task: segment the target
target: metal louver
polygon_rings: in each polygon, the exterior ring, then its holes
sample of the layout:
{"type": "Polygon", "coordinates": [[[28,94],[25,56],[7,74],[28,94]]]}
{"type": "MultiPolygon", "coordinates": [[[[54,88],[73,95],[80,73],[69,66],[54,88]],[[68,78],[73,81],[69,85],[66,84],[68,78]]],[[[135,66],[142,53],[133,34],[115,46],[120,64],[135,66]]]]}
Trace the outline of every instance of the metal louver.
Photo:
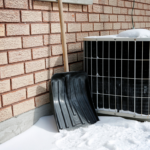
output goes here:
{"type": "Polygon", "coordinates": [[[98,113],[114,115],[149,120],[150,110],[150,68],[149,70],[150,62],[150,43],[148,38],[139,38],[135,39],[131,38],[94,38],[84,38],[84,71],[88,73],[91,89],[95,107],[98,113]]]}

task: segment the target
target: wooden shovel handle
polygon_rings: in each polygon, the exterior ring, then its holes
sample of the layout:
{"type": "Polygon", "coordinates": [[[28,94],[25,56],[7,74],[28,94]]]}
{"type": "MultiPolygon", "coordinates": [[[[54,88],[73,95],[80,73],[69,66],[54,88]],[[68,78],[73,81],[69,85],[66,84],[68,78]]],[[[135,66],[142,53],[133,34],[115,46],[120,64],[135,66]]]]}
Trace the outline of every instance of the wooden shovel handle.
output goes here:
{"type": "Polygon", "coordinates": [[[62,46],[63,54],[64,66],[64,70],[65,72],[69,72],[68,62],[67,49],[66,43],[65,30],[64,22],[63,13],[63,9],[62,0],[58,0],[59,13],[60,21],[61,32],[62,46]]]}

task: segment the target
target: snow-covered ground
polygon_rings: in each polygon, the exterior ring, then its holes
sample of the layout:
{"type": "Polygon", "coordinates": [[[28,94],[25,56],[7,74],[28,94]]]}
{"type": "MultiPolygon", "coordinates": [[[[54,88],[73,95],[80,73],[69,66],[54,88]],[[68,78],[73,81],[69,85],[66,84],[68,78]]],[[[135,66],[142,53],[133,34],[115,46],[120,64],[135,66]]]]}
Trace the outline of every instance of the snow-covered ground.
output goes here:
{"type": "Polygon", "coordinates": [[[131,120],[127,120],[120,117],[100,117],[100,121],[93,125],[84,128],[80,128],[73,131],[62,131],[58,134],[53,116],[47,116],[41,118],[36,124],[29,129],[23,133],[8,141],[0,145],[0,150],[150,150],[150,123],[148,122],[141,123],[141,122],[131,120]]]}

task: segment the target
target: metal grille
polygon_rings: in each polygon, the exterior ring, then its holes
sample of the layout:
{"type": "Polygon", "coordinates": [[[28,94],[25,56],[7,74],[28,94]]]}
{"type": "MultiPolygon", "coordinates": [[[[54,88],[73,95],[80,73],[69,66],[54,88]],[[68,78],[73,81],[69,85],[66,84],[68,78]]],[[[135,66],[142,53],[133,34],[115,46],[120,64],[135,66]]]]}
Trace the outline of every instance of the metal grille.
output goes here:
{"type": "Polygon", "coordinates": [[[138,41],[134,40],[130,41],[117,41],[115,40],[107,41],[106,40],[84,41],[84,71],[88,73],[92,94],[94,102],[95,108],[99,113],[106,114],[122,116],[127,117],[133,117],[139,119],[144,119],[149,120],[150,110],[150,68],[149,70],[150,62],[149,60],[150,56],[150,41],[138,41]]]}

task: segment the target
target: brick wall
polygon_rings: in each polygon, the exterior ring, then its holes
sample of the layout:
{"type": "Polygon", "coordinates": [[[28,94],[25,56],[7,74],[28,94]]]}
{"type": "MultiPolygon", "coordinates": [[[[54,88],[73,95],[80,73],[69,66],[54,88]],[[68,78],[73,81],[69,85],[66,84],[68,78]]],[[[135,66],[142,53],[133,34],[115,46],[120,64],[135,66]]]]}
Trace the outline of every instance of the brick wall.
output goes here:
{"type": "MultiPolygon", "coordinates": [[[[35,1],[29,0],[0,0],[0,122],[23,113],[30,110],[43,105],[49,102],[49,81],[54,73],[63,72],[63,61],[61,43],[60,29],[58,7],[57,3],[35,1]]],[[[94,4],[86,6],[82,5],[64,4],[64,14],[68,54],[70,71],[74,71],[81,70],[83,65],[83,38],[87,36],[97,36],[102,35],[117,34],[132,27],[131,20],[131,16],[132,2],[125,0],[93,0],[94,4]]],[[[136,0],[134,14],[135,28],[143,28],[150,29],[150,0],[136,0]]]]}

